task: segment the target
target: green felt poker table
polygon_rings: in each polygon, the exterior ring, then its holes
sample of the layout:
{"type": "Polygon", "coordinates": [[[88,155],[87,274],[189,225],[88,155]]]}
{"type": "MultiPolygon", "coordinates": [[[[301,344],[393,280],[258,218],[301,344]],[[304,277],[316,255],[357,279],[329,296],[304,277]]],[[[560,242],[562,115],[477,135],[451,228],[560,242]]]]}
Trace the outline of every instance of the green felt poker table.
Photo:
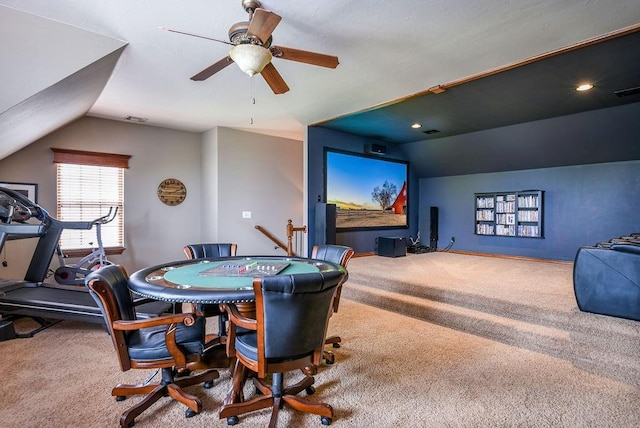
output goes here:
{"type": "Polygon", "coordinates": [[[346,276],[346,270],[340,265],[326,261],[286,256],[239,256],[218,259],[210,258],[175,261],[145,268],[132,274],[129,281],[129,287],[136,294],[158,300],[179,303],[226,303],[253,302],[255,298],[252,285],[254,277],[269,275],[292,275],[324,271],[342,271],[346,276]]]}

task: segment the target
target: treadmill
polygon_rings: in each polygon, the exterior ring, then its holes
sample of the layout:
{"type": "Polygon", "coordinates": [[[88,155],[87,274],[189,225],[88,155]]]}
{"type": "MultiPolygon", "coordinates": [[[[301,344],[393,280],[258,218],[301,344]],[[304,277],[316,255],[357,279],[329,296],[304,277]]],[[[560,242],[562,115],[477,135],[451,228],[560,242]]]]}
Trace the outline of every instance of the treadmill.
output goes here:
{"type": "MultiPolygon", "coordinates": [[[[94,225],[94,221],[60,221],[50,216],[47,211],[20,193],[0,186],[0,253],[7,241],[19,239],[39,239],[23,280],[0,278],[0,341],[22,337],[31,337],[36,333],[62,320],[73,320],[101,324],[105,323],[102,313],[84,285],[65,285],[44,282],[46,277],[63,229],[83,229],[90,230],[94,225]],[[31,317],[39,323],[40,327],[26,334],[16,334],[13,325],[13,320],[19,317],[31,317]]],[[[172,304],[144,299],[136,299],[138,305],[137,314],[141,319],[172,311],[172,304]]]]}

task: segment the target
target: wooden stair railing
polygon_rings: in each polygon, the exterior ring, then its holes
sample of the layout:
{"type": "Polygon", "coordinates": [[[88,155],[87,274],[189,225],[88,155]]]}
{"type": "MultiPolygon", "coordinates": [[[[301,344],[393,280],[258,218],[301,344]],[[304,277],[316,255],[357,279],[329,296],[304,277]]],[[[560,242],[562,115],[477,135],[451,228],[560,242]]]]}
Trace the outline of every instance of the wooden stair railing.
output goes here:
{"type": "Polygon", "coordinates": [[[280,248],[284,250],[285,251],[287,251],[287,246],[283,243],[277,238],[261,226],[259,225],[255,225],[255,228],[259,230],[261,232],[268,238],[276,244],[276,248],[280,248]]]}
{"type": "Polygon", "coordinates": [[[302,238],[302,234],[307,232],[307,226],[293,227],[292,220],[288,220],[288,223],[286,227],[287,231],[287,254],[290,256],[294,256],[302,253],[303,247],[304,242],[302,238]],[[293,243],[295,240],[295,247],[296,251],[294,251],[294,247],[293,243]]]}
{"type": "Polygon", "coordinates": [[[287,252],[287,255],[291,256],[295,256],[303,251],[303,246],[302,233],[306,233],[308,227],[304,226],[297,227],[293,226],[292,220],[289,219],[286,227],[287,243],[285,244],[272,234],[260,225],[255,225],[255,228],[264,234],[269,239],[276,244],[276,248],[280,248],[287,252]]]}

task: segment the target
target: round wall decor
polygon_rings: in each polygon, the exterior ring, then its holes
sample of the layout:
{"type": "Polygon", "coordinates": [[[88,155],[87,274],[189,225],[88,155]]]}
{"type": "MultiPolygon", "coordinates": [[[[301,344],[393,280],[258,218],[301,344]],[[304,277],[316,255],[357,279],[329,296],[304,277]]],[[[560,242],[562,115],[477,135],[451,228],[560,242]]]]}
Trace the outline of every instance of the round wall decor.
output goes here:
{"type": "Polygon", "coordinates": [[[161,201],[167,205],[173,206],[178,205],[184,201],[186,197],[187,191],[186,186],[179,180],[172,178],[167,178],[158,185],[157,192],[158,197],[161,201]]]}

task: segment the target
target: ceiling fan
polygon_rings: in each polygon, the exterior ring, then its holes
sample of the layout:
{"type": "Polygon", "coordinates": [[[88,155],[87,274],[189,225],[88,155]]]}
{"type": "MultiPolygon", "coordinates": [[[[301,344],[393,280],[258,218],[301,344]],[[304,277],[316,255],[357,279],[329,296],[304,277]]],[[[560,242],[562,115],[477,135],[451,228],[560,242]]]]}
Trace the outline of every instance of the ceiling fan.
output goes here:
{"type": "Polygon", "coordinates": [[[208,37],[165,28],[169,31],[224,43],[232,46],[228,55],[190,78],[195,81],[204,81],[234,62],[246,73],[251,76],[260,73],[275,94],[283,94],[290,90],[287,84],[271,62],[272,57],[335,69],[339,63],[337,57],[329,55],[272,45],[272,33],[282,19],[279,15],[261,8],[260,2],[256,0],[242,0],[242,6],[249,15],[249,20],[236,23],[229,28],[229,42],[208,37]]]}

